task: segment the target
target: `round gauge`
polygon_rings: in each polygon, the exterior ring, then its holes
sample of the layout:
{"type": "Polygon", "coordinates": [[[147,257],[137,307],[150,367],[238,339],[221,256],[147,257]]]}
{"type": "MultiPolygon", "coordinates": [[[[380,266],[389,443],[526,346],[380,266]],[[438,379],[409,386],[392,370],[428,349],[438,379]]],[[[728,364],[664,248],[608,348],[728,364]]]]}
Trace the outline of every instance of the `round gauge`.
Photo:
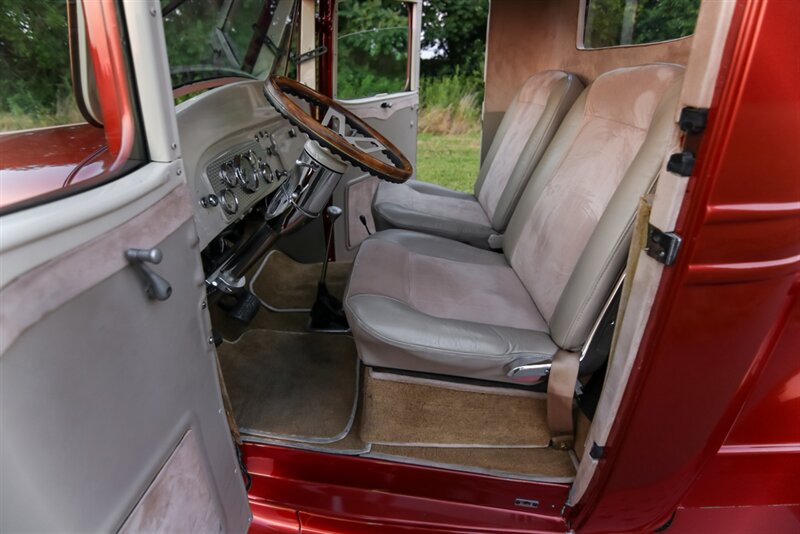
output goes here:
{"type": "Polygon", "coordinates": [[[227,188],[220,191],[217,196],[220,205],[225,212],[229,214],[233,214],[237,212],[239,206],[239,202],[237,197],[233,190],[227,188]]]}
{"type": "Polygon", "coordinates": [[[244,190],[251,193],[256,191],[259,186],[259,178],[258,163],[254,153],[251,151],[246,154],[234,157],[234,165],[239,183],[244,190]]]}
{"type": "Polygon", "coordinates": [[[233,168],[230,163],[225,163],[220,167],[219,174],[224,184],[230,187],[235,187],[237,184],[237,178],[233,168]]]}
{"type": "Polygon", "coordinates": [[[274,182],[275,178],[273,174],[272,170],[269,165],[266,161],[261,161],[259,164],[259,170],[261,175],[266,182],[270,183],[274,182]]]}

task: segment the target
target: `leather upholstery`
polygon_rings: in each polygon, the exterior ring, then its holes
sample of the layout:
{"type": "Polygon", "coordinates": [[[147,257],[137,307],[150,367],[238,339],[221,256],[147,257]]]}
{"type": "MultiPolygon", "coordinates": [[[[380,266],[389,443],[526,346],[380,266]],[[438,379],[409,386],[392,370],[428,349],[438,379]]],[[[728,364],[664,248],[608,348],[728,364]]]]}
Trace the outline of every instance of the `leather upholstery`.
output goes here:
{"type": "Polygon", "coordinates": [[[357,256],[344,305],[362,359],[369,365],[506,381],[505,365],[517,359],[530,364],[550,359],[558,349],[580,351],[602,306],[623,267],[638,199],[652,187],[675,131],[675,114],[683,69],[673,65],[657,64],[613,70],[597,79],[573,105],[532,176],[507,227],[503,254],[477,249],[447,239],[405,231],[380,232],[364,242],[357,256]]]}
{"type": "Polygon", "coordinates": [[[442,236],[481,247],[486,248],[489,236],[495,233],[487,216],[473,195],[418,181],[410,181],[403,184],[394,184],[382,181],[378,187],[373,205],[373,217],[377,230],[384,230],[390,228],[403,228],[442,236]]]}
{"type": "Polygon", "coordinates": [[[373,212],[377,229],[400,228],[416,230],[446,237],[486,248],[489,235],[502,233],[531,174],[562,119],[584,86],[574,75],[560,71],[545,71],[529,78],[515,97],[504,119],[481,168],[475,185],[474,194],[461,193],[418,181],[413,181],[400,185],[385,182],[380,184],[373,204],[373,212]]]}
{"type": "Polygon", "coordinates": [[[388,230],[376,234],[363,243],[356,258],[346,298],[346,310],[361,359],[368,365],[389,367],[498,380],[505,364],[521,357],[534,362],[547,360],[558,350],[546,332],[547,326],[521,282],[507,263],[502,254],[480,249],[448,239],[404,230],[388,230]]]}
{"type": "Polygon", "coordinates": [[[673,132],[675,109],[684,68],[664,63],[613,70],[599,77],[573,106],[533,175],[505,234],[504,242],[506,255],[550,326],[555,342],[564,349],[574,350],[581,348],[613,284],[623,267],[638,199],[650,189],[661,166],[665,149],[673,132]]]}

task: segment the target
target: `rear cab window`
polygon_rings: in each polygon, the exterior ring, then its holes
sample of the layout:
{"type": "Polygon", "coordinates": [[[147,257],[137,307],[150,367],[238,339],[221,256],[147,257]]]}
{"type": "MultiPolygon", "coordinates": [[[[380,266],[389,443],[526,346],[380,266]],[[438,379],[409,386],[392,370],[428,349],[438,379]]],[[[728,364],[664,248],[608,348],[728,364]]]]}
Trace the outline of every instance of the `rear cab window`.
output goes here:
{"type": "Polygon", "coordinates": [[[582,0],[579,21],[578,44],[580,48],[590,49],[650,44],[687,37],[693,33],[699,10],[700,0],[582,0]]]}

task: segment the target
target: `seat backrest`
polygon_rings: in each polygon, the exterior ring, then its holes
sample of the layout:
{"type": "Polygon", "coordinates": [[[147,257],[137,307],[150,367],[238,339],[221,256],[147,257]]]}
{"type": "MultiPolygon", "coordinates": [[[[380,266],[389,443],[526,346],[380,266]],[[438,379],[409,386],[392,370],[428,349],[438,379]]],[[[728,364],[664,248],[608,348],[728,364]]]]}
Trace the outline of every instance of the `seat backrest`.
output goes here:
{"type": "Polygon", "coordinates": [[[548,323],[552,339],[563,349],[577,350],[585,343],[590,329],[624,264],[639,198],[651,188],[662,165],[665,150],[675,135],[675,112],[684,69],[676,65],[653,64],[613,70],[600,76],[583,92],[565,118],[533,174],[509,223],[504,242],[505,253],[511,265],[530,293],[541,314],[548,323]]]}
{"type": "Polygon", "coordinates": [[[505,114],[482,165],[475,186],[474,193],[488,217],[494,229],[503,233],[532,172],[557,129],[559,124],[583,89],[583,85],[574,74],[555,70],[541,72],[530,77],[515,96],[505,114]]]}

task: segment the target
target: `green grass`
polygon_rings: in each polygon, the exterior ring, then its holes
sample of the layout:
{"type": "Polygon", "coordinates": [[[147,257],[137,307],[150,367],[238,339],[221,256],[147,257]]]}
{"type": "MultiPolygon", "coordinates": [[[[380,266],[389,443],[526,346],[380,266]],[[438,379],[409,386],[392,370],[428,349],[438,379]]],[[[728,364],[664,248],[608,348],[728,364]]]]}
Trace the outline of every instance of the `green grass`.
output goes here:
{"type": "Polygon", "coordinates": [[[52,110],[28,110],[0,111],[0,132],[8,132],[28,129],[84,122],[85,120],[78,109],[74,99],[70,94],[58,99],[52,110]]]}
{"type": "Polygon", "coordinates": [[[465,134],[451,135],[444,135],[425,133],[420,133],[418,137],[417,154],[417,178],[423,181],[430,182],[460,191],[471,192],[479,170],[480,148],[480,132],[470,132],[465,134]]]}

